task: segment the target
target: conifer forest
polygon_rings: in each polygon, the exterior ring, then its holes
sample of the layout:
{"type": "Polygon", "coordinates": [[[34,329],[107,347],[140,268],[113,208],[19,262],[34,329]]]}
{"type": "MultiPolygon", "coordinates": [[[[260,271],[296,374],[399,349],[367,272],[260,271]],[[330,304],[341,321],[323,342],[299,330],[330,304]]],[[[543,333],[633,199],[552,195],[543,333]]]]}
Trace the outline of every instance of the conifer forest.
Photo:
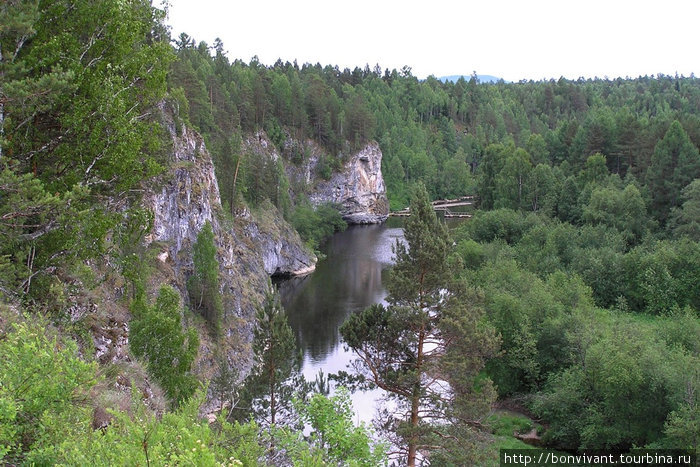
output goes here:
{"type": "Polygon", "coordinates": [[[316,63],[242,61],[220,39],[209,45],[184,33],[173,38],[164,10],[147,0],[5,0],[0,3],[0,465],[140,465],[448,466],[499,465],[499,450],[539,447],[559,452],[679,449],[698,453],[700,443],[700,80],[694,76],[641,76],[636,78],[481,82],[476,74],[452,80],[418,79],[409,67],[385,70],[378,64],[351,69],[316,63]],[[353,356],[344,372],[305,380],[298,345],[279,294],[263,267],[264,234],[323,262],[323,242],[348,226],[337,204],[315,202],[314,187],[343,172],[351,156],[371,144],[379,145],[388,212],[410,209],[384,281],[387,299],[349,316],[338,332],[353,356]],[[359,423],[349,395],[363,388],[377,388],[387,401],[379,423],[359,423]],[[473,196],[473,216],[448,229],[430,201],[473,196]],[[186,234],[163,240],[167,227],[186,234]]]}

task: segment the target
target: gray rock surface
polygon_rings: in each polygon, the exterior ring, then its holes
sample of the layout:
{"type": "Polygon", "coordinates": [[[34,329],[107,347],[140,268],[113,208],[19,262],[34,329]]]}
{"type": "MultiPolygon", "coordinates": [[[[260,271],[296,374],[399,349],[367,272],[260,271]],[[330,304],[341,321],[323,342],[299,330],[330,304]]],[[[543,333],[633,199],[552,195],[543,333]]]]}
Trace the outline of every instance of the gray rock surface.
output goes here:
{"type": "MultiPolygon", "coordinates": [[[[224,303],[223,325],[224,345],[228,350],[227,361],[243,375],[247,374],[252,364],[251,344],[255,322],[256,307],[261,303],[271,274],[299,274],[312,270],[317,258],[306,251],[296,232],[285,221],[277,219],[273,222],[259,222],[246,210],[230,221],[224,221],[217,181],[212,160],[200,135],[184,126],[176,125],[169,113],[164,111],[165,126],[169,130],[173,144],[169,169],[161,178],[160,184],[150,187],[144,197],[145,204],[154,214],[153,230],[146,240],[161,246],[162,250],[157,256],[162,263],[171,266],[175,277],[174,284],[187,302],[186,280],[193,271],[192,247],[206,221],[211,223],[218,252],[217,257],[220,269],[220,290],[224,303]],[[263,227],[274,224],[275,228],[263,227]]],[[[198,372],[210,378],[216,371],[212,343],[202,339],[198,360],[198,372]]]]}
{"type": "Polygon", "coordinates": [[[336,203],[342,207],[341,213],[347,222],[355,224],[367,224],[384,222],[387,218],[389,213],[389,206],[386,194],[386,189],[381,170],[382,153],[377,142],[370,142],[363,149],[351,155],[341,171],[332,175],[331,180],[319,182],[310,196],[312,204],[320,204],[326,202],[336,203]]]}
{"type": "Polygon", "coordinates": [[[246,228],[246,234],[257,242],[261,255],[264,268],[267,274],[273,276],[294,276],[308,274],[314,270],[317,259],[315,255],[309,253],[303,246],[297,232],[286,223],[276,225],[271,229],[267,229],[256,223],[250,223],[246,228]]]}
{"type": "MultiPolygon", "coordinates": [[[[329,180],[322,180],[319,167],[321,160],[326,157],[324,149],[311,140],[301,141],[288,137],[285,142],[281,151],[268,139],[264,132],[259,132],[243,141],[243,150],[258,157],[266,157],[275,161],[281,158],[285,166],[286,173],[292,186],[304,186],[309,190],[307,194],[312,204],[334,203],[340,206],[342,216],[347,222],[355,224],[382,223],[387,219],[389,212],[389,205],[386,193],[386,188],[381,170],[382,154],[377,142],[369,142],[359,151],[340,157],[345,161],[340,171],[334,173],[329,180]],[[302,162],[293,163],[294,154],[303,154],[302,162]]],[[[300,193],[289,193],[293,199],[297,199],[300,193]]]]}

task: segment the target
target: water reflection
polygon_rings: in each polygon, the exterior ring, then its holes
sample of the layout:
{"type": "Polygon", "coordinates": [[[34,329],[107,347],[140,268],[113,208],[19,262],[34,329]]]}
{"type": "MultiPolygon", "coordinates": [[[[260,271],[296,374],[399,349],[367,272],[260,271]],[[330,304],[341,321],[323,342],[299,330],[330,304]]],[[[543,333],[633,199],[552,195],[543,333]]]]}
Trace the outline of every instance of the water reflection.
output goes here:
{"type": "MultiPolygon", "coordinates": [[[[321,369],[326,375],[348,369],[348,364],[356,358],[350,350],[345,350],[339,334],[339,328],[351,313],[364,309],[374,303],[383,303],[386,295],[382,279],[393,262],[392,246],[398,241],[403,241],[403,218],[390,218],[384,225],[351,226],[344,232],[336,234],[324,245],[323,250],[326,258],[318,262],[315,272],[306,277],[289,279],[278,283],[282,303],[287,312],[290,324],[296,336],[298,345],[304,355],[302,371],[307,380],[313,381],[321,369]]],[[[354,392],[351,397],[358,421],[370,423],[382,393],[379,389],[366,392],[354,392]]],[[[461,223],[462,219],[448,219],[447,226],[453,228],[461,223]]]]}
{"type": "Polygon", "coordinates": [[[382,282],[382,273],[392,263],[392,246],[397,239],[402,240],[402,228],[386,225],[351,226],[344,232],[336,234],[324,246],[325,259],[318,263],[316,271],[307,277],[288,280],[279,284],[282,302],[288,314],[290,325],[296,334],[299,347],[303,350],[307,362],[313,367],[313,374],[321,367],[326,372],[345,368],[347,355],[339,355],[338,349],[340,345],[339,327],[352,312],[363,309],[374,303],[382,302],[386,295],[382,282]],[[343,362],[327,361],[333,358],[343,358],[343,362]]]}

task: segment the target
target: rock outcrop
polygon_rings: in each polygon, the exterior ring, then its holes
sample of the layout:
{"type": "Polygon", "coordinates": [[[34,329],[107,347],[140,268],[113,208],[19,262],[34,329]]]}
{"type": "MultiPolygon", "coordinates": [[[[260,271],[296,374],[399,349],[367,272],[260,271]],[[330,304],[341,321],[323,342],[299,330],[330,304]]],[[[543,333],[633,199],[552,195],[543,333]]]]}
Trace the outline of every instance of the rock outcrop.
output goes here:
{"type": "Polygon", "coordinates": [[[381,170],[382,153],[377,142],[370,142],[360,151],[351,155],[341,171],[332,175],[329,181],[319,181],[310,197],[312,204],[320,204],[326,202],[336,203],[342,207],[341,214],[347,222],[355,224],[367,224],[384,222],[387,218],[389,213],[389,206],[386,194],[386,189],[381,170]]]}
{"type": "MultiPolygon", "coordinates": [[[[261,303],[271,274],[298,274],[312,271],[317,258],[306,251],[297,233],[284,221],[273,217],[274,221],[256,220],[247,209],[232,220],[224,220],[214,165],[200,135],[184,126],[176,124],[170,113],[164,111],[164,125],[171,135],[173,144],[169,169],[163,176],[159,186],[150,188],[144,198],[145,205],[154,213],[153,229],[146,242],[157,246],[162,250],[157,256],[162,264],[172,270],[173,283],[186,299],[186,280],[193,270],[192,247],[206,221],[212,225],[218,252],[217,257],[220,269],[220,291],[224,301],[223,331],[225,352],[229,365],[236,367],[241,375],[246,375],[252,363],[251,345],[256,307],[261,303]]],[[[210,379],[216,371],[216,363],[213,358],[213,343],[201,338],[197,372],[210,379]]]]}
{"type": "MultiPolygon", "coordinates": [[[[304,186],[312,204],[334,203],[340,207],[342,216],[347,222],[355,224],[382,223],[387,219],[389,212],[389,205],[386,193],[386,188],[381,170],[382,154],[378,144],[370,141],[359,151],[338,157],[344,161],[340,170],[332,174],[329,180],[324,180],[321,174],[322,161],[328,158],[324,149],[311,140],[301,141],[288,137],[281,150],[267,138],[264,132],[259,132],[244,141],[244,151],[253,154],[257,157],[266,157],[273,161],[282,160],[292,187],[304,186]]],[[[289,193],[293,199],[298,199],[299,193],[289,193]]]]}
{"type": "MultiPolygon", "coordinates": [[[[220,268],[220,291],[224,301],[224,313],[222,327],[227,356],[230,363],[245,375],[253,362],[249,349],[253,333],[255,306],[262,298],[261,292],[266,288],[267,276],[252,242],[246,242],[239,233],[221,224],[221,208],[219,192],[213,164],[200,136],[184,126],[176,130],[176,126],[165,111],[166,126],[172,137],[173,145],[169,170],[163,175],[161,186],[153,188],[144,198],[145,205],[154,213],[153,230],[146,243],[155,243],[162,249],[157,259],[172,270],[173,283],[187,300],[186,280],[193,271],[192,247],[206,222],[211,223],[217,247],[217,257],[220,268]]],[[[200,349],[197,364],[197,372],[210,379],[216,371],[212,343],[200,338],[200,349]]]]}
{"type": "Polygon", "coordinates": [[[269,226],[259,222],[249,224],[246,228],[246,234],[257,243],[266,273],[271,276],[292,276],[305,275],[314,271],[317,258],[304,248],[297,232],[286,223],[276,223],[269,226]]]}

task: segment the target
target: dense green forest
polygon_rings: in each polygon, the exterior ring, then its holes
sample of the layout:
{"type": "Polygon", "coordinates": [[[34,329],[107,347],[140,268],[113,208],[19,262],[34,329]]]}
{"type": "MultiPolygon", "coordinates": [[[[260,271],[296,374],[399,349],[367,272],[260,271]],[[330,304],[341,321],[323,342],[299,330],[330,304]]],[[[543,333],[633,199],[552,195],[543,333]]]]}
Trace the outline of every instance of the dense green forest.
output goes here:
{"type": "Polygon", "coordinates": [[[558,448],[628,448],[639,446],[698,448],[698,418],[700,273],[700,82],[694,77],[663,76],[620,79],[481,84],[474,78],[445,84],[433,78],[418,80],[407,67],[398,72],[367,67],[339,71],[338,67],[278,62],[271,66],[227,60],[220,41],[210,48],[183,35],[179,40],[173,82],[180,85],[191,104],[190,118],[216,146],[230,130],[218,124],[217,112],[234,117],[233,123],[240,132],[263,130],[280,144],[287,138],[312,138],[322,142],[330,158],[339,158],[368,139],[379,140],[384,157],[383,168],[393,209],[407,206],[412,184],[423,182],[433,199],[477,193],[480,211],[453,235],[456,245],[453,259],[462,265],[458,276],[481,294],[487,317],[502,339],[502,355],[487,361],[486,370],[502,398],[514,398],[549,425],[543,441],[558,448]]]}
{"type": "MultiPolygon", "coordinates": [[[[282,163],[247,154],[244,141],[262,131],[291,165],[304,163],[311,143],[322,146],[321,175],[328,178],[351,152],[372,140],[379,141],[391,209],[411,207],[415,214],[405,227],[409,249],[397,247],[397,265],[389,276],[389,306],[372,306],[343,326],[344,339],[382,375],[355,383],[377,385],[392,395],[409,416],[383,427],[405,463],[428,458],[437,465],[492,464],[494,448],[506,446],[489,414],[495,403],[509,403],[537,419],[543,445],[560,449],[700,448],[700,79],[675,76],[481,84],[476,77],[450,82],[413,77],[410,67],[385,71],[379,66],[340,70],[330,65],[230,60],[222,42],[198,43],[188,35],[170,38],[165,13],[146,0],[7,0],[0,7],[0,462],[11,464],[200,464],[383,465],[390,446],[374,441],[371,429],[355,425],[347,391],[328,396],[326,381],[302,382],[291,333],[274,290],[260,303],[253,349],[256,365],[244,382],[226,364],[212,381],[198,381],[192,369],[201,337],[215,343],[221,336],[221,303],[211,226],[204,227],[193,248],[194,271],[187,285],[190,299],[183,310],[179,294],[157,275],[148,252],[139,247],[152,221],[140,198],[143,186],[166,170],[169,144],[161,123],[162,101],[177,109],[177,125],[190,125],[201,133],[213,157],[226,220],[234,224],[239,207],[273,206],[314,247],[341,225],[330,206],[314,210],[305,199],[308,186],[291,186],[282,163]],[[101,365],[91,357],[91,321],[70,319],[76,299],[114,282],[125,291],[117,307],[130,315],[132,366],[101,365]],[[428,200],[476,194],[479,210],[459,228],[448,233],[428,207],[428,200]],[[221,393],[219,417],[211,424],[198,415],[207,393],[221,393]],[[149,381],[166,402],[158,408],[144,403],[135,381],[149,381]],[[438,373],[450,383],[451,392],[437,391],[422,382],[438,373]],[[440,351],[425,356],[421,345],[433,339],[440,351]],[[311,427],[307,437],[297,427],[311,427]]],[[[112,307],[96,312],[106,320],[112,307]]]]}

